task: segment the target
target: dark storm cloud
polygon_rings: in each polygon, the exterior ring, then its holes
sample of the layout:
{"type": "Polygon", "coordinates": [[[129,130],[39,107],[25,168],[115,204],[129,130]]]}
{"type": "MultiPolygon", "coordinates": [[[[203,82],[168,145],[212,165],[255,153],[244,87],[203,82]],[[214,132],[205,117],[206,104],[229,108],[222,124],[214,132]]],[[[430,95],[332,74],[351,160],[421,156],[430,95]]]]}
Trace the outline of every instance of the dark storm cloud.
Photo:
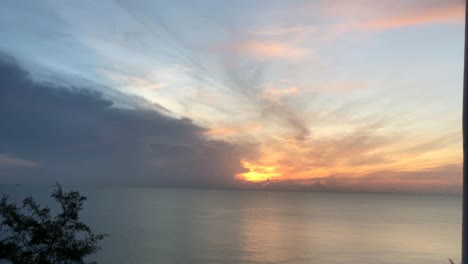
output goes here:
{"type": "Polygon", "coordinates": [[[29,78],[29,74],[23,70],[10,57],[0,55],[0,155],[7,165],[13,162],[16,166],[0,166],[0,183],[51,183],[57,181],[64,183],[143,184],[166,186],[229,186],[234,184],[233,175],[244,170],[239,162],[240,149],[230,144],[216,141],[209,141],[201,137],[202,128],[194,124],[189,119],[176,119],[148,109],[127,109],[117,108],[113,102],[104,98],[101,94],[82,88],[59,87],[50,84],[34,82],[29,78]]]}

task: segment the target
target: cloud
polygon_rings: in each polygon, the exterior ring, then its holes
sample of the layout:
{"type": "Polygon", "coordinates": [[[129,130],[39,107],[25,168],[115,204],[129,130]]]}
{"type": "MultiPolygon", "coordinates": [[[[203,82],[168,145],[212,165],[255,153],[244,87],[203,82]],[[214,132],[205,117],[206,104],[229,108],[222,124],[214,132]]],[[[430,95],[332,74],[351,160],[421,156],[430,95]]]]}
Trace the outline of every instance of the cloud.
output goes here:
{"type": "Polygon", "coordinates": [[[338,1],[326,1],[322,7],[324,13],[329,16],[341,19],[341,23],[336,24],[329,33],[330,36],[336,36],[349,31],[383,31],[420,25],[437,24],[451,24],[456,23],[461,24],[464,20],[464,1],[458,0],[449,0],[445,1],[431,0],[422,2],[418,1],[394,1],[386,0],[380,1],[357,0],[344,2],[338,1]]]}
{"type": "Polygon", "coordinates": [[[0,145],[2,149],[1,163],[30,166],[29,170],[11,169],[0,175],[0,182],[5,183],[52,183],[56,181],[63,183],[87,183],[168,186],[232,186],[235,182],[234,175],[245,170],[240,163],[240,147],[223,142],[206,140],[202,135],[205,130],[187,119],[176,119],[151,109],[121,109],[98,93],[82,88],[60,87],[46,83],[38,83],[31,80],[28,73],[19,68],[10,57],[0,56],[0,77],[2,84],[0,91],[0,118],[2,125],[0,132],[0,145]]]}
{"type": "Polygon", "coordinates": [[[348,188],[351,186],[356,189],[361,189],[365,186],[370,186],[377,190],[388,190],[410,192],[414,191],[425,192],[456,193],[460,193],[462,188],[462,164],[447,164],[439,166],[419,169],[417,170],[390,170],[374,172],[352,182],[348,181],[348,186],[346,185],[346,181],[342,181],[342,185],[341,188],[348,188]]]}
{"type": "Polygon", "coordinates": [[[377,30],[379,31],[413,26],[429,24],[461,23],[464,21],[464,8],[463,1],[438,1],[441,2],[445,2],[445,4],[437,5],[429,5],[426,8],[424,5],[418,6],[418,9],[410,9],[411,12],[405,12],[401,14],[388,16],[381,19],[370,20],[359,24],[359,29],[372,31],[377,30]]]}
{"type": "Polygon", "coordinates": [[[296,111],[292,107],[285,103],[276,99],[271,98],[267,97],[263,97],[259,99],[259,101],[262,108],[262,113],[266,116],[271,116],[277,119],[288,128],[292,130],[293,136],[296,139],[301,140],[305,140],[309,136],[310,132],[309,126],[306,121],[303,115],[296,111]]]}
{"type": "MultiPolygon", "coordinates": [[[[228,116],[234,116],[243,123],[257,121],[257,116],[268,121],[279,121],[285,129],[298,130],[297,134],[304,134],[303,121],[295,109],[296,105],[290,107],[287,103],[273,104],[262,98],[261,89],[265,86],[261,78],[264,72],[268,75],[268,67],[278,62],[297,63],[305,56],[310,55],[312,49],[306,48],[303,42],[294,38],[313,33],[313,28],[291,25],[250,25],[242,26],[235,23],[239,18],[239,14],[235,14],[235,20],[223,18],[230,12],[212,12],[221,17],[219,21],[198,5],[187,3],[144,3],[124,1],[108,1],[92,5],[82,2],[71,5],[63,3],[42,4],[60,23],[51,23],[46,27],[41,27],[41,32],[66,32],[68,38],[72,39],[83,47],[77,48],[56,39],[45,38],[44,42],[51,45],[32,45],[39,50],[30,56],[23,49],[16,50],[15,57],[26,57],[29,71],[32,60],[40,69],[49,68],[53,73],[68,71],[77,75],[112,87],[117,90],[135,94],[155,103],[160,104],[179,116],[187,116],[199,122],[210,123],[218,122],[225,113],[226,108],[231,111],[228,116]],[[216,91],[223,94],[223,101],[213,101],[205,102],[201,95],[206,92],[216,91]],[[153,74],[153,70],[168,69],[175,64],[180,65],[184,68],[170,73],[175,76],[164,76],[153,74]],[[57,57],[56,49],[50,50],[49,46],[61,46],[63,56],[57,57]],[[255,110],[232,112],[236,105],[255,110]],[[249,29],[258,29],[263,32],[256,34],[249,29]],[[75,49],[86,53],[75,53],[75,49]]],[[[37,32],[36,23],[30,23],[31,31],[23,32],[23,27],[18,27],[13,17],[5,16],[14,27],[11,32],[21,32],[28,35],[37,32]]],[[[17,38],[14,40],[23,43],[36,43],[36,38],[32,41],[17,38]]],[[[7,45],[9,53],[19,45],[7,45]]],[[[25,13],[19,5],[17,13],[25,13]]],[[[219,5],[207,4],[209,8],[219,5]]],[[[16,35],[10,33],[8,39],[16,35]]],[[[108,96],[108,91],[101,90],[108,96]]]]}
{"type": "MultiPolygon", "coordinates": [[[[167,186],[182,186],[229,187],[304,190],[409,191],[414,190],[424,192],[458,192],[460,188],[460,166],[443,164],[420,168],[412,159],[403,163],[399,161],[409,155],[416,157],[432,151],[444,149],[458,141],[457,133],[416,141],[410,144],[403,137],[381,132],[389,122],[383,123],[378,120],[361,120],[362,124],[342,135],[316,136],[305,128],[303,137],[267,139],[261,147],[248,148],[241,145],[206,139],[206,135],[223,137],[232,133],[243,133],[258,126],[219,127],[209,130],[196,125],[189,119],[177,119],[148,108],[118,108],[115,103],[104,98],[101,94],[82,88],[73,88],[35,82],[9,58],[3,56],[0,60],[0,77],[2,81],[0,92],[0,118],[2,122],[0,133],[0,144],[2,148],[0,158],[0,182],[5,183],[89,183],[167,186]],[[243,182],[234,177],[244,173],[260,180],[256,183],[243,182]],[[406,169],[402,164],[413,164],[413,170],[406,169]],[[405,144],[394,147],[400,141],[405,144]]],[[[281,100],[277,99],[262,104],[272,103],[272,109],[284,109],[281,100]]],[[[294,94],[295,89],[286,89],[284,95],[294,94]]],[[[298,119],[297,129],[304,124],[298,119]]]]}
{"type": "MultiPolygon", "coordinates": [[[[178,185],[216,185],[234,184],[231,176],[243,171],[241,160],[260,173],[270,168],[288,185],[288,179],[330,177],[338,180],[345,171],[349,182],[370,173],[412,169],[457,162],[460,156],[455,151],[460,137],[455,133],[440,137],[440,129],[425,129],[429,121],[418,117],[408,97],[396,89],[402,82],[382,81],[385,76],[377,72],[368,78],[347,78],[373,71],[354,66],[362,62],[361,58],[378,54],[372,49],[355,50],[363,47],[350,42],[351,38],[339,43],[320,43],[320,38],[341,36],[359,38],[373,32],[421,25],[461,22],[460,1],[369,1],[327,1],[329,9],[324,12],[316,2],[300,1],[276,5],[234,3],[226,10],[225,4],[155,3],[151,4],[125,1],[113,1],[90,5],[85,2],[79,4],[39,3],[46,12],[36,12],[35,7],[25,9],[20,5],[0,19],[7,32],[3,48],[23,61],[32,73],[47,70],[55,80],[54,85],[27,81],[26,87],[15,91],[0,91],[1,96],[11,92],[13,100],[1,99],[2,118],[11,129],[1,132],[0,152],[13,159],[35,162],[41,166],[24,168],[9,166],[10,170],[18,170],[8,181],[30,180],[30,170],[34,170],[38,180],[60,177],[67,180],[178,185]],[[358,126],[373,123],[378,118],[386,121],[386,128],[377,126],[364,130],[358,126]],[[113,89],[98,88],[105,96],[75,87],[97,88],[100,81],[113,89]],[[90,80],[86,85],[72,81],[63,73],[90,80]],[[240,145],[255,142],[262,151],[246,150],[240,145]],[[187,116],[210,129],[204,129],[189,120],[171,118],[167,116],[187,116]],[[397,114],[408,110],[406,123],[394,121],[397,114]],[[115,89],[143,96],[148,102],[140,98],[115,93],[115,89]],[[154,101],[171,110],[161,115],[162,106],[150,107],[154,101]],[[382,96],[381,90],[387,87],[392,96],[382,96]],[[18,16],[25,18],[21,24],[16,23],[18,16]],[[386,103],[397,98],[398,104],[386,103]],[[207,140],[222,139],[232,143],[207,140]]],[[[438,109],[426,109],[432,114],[438,109]]],[[[411,76],[402,83],[413,81],[411,76]]],[[[397,72],[383,70],[391,75],[397,72]]]]}
{"type": "Polygon", "coordinates": [[[256,182],[244,182],[244,187],[256,189],[287,190],[322,191],[343,191],[372,192],[436,193],[451,194],[459,194],[462,190],[462,172],[463,166],[460,164],[447,164],[445,165],[414,170],[403,171],[399,170],[384,170],[371,173],[358,177],[347,174],[337,174],[324,177],[319,177],[307,179],[290,179],[278,181],[272,180],[256,182]]]}
{"type": "Polygon", "coordinates": [[[265,89],[264,90],[263,92],[265,97],[270,98],[274,100],[280,97],[285,96],[292,95],[296,95],[300,93],[300,89],[298,87],[294,86],[287,86],[289,87],[281,88],[277,88],[269,87],[265,89]]]}
{"type": "MultiPolygon", "coordinates": [[[[361,119],[350,127],[340,128],[338,133],[330,132],[323,134],[316,134],[312,128],[311,135],[301,141],[294,138],[274,137],[278,140],[265,143],[259,148],[257,156],[242,161],[245,167],[250,172],[238,175],[239,179],[249,180],[254,179],[261,183],[269,179],[268,188],[279,189],[314,189],[310,187],[318,180],[327,185],[327,190],[388,191],[395,188],[401,191],[414,191],[435,192],[459,192],[460,181],[455,179],[460,171],[458,166],[446,165],[460,161],[460,157],[450,152],[460,142],[460,131],[451,132],[441,136],[436,135],[415,137],[402,133],[401,126],[396,133],[388,129],[395,125],[391,119],[379,118],[381,119],[361,119]]],[[[251,183],[245,185],[252,187],[251,183]]]]}
{"type": "Polygon", "coordinates": [[[267,27],[254,30],[250,31],[252,35],[261,35],[271,37],[282,37],[280,38],[287,37],[296,36],[298,35],[302,37],[305,35],[309,35],[310,34],[315,33],[319,30],[318,29],[314,27],[296,26],[290,26],[288,27],[284,26],[282,27],[279,26],[275,27],[267,27]]]}
{"type": "Polygon", "coordinates": [[[438,150],[444,147],[455,143],[459,143],[462,139],[462,136],[459,130],[455,132],[451,132],[441,136],[413,145],[404,150],[403,152],[409,154],[425,153],[433,151],[438,150]]]}
{"type": "Polygon", "coordinates": [[[109,79],[115,83],[133,89],[150,90],[154,90],[164,88],[168,86],[168,84],[164,82],[156,82],[151,80],[151,76],[146,76],[144,77],[128,75],[116,73],[106,70],[101,70],[100,72],[109,79]]]}
{"type": "MultiPolygon", "coordinates": [[[[264,76],[270,65],[268,61],[263,63],[257,60],[244,57],[235,52],[223,53],[218,54],[221,63],[219,69],[220,74],[216,78],[217,83],[221,83],[229,92],[233,97],[240,98],[241,103],[251,105],[256,112],[249,115],[256,114],[259,118],[259,122],[265,124],[265,123],[282,126],[282,130],[288,130],[287,134],[294,134],[293,136],[297,138],[306,138],[309,133],[307,122],[300,112],[297,111],[296,107],[283,100],[277,94],[273,95],[268,89],[269,86],[265,83],[264,76]]],[[[297,92],[295,88],[283,91],[283,95],[290,94],[297,92]]],[[[197,74],[203,74],[202,71],[197,74]]]]}
{"type": "Polygon", "coordinates": [[[14,157],[4,154],[0,154],[0,169],[5,168],[25,168],[38,167],[39,165],[37,162],[30,160],[21,159],[16,157],[14,157]]]}
{"type": "Polygon", "coordinates": [[[316,90],[321,92],[325,92],[344,93],[353,92],[363,90],[368,88],[368,84],[364,82],[352,81],[333,81],[319,86],[316,90]]]}
{"type": "Polygon", "coordinates": [[[258,124],[240,124],[234,125],[230,124],[232,125],[227,125],[217,126],[209,129],[204,132],[203,134],[210,137],[223,137],[238,136],[242,134],[250,133],[255,132],[262,128],[262,125],[258,124]]]}
{"type": "Polygon", "coordinates": [[[229,44],[229,49],[246,53],[254,57],[262,59],[269,58],[283,59],[290,60],[296,60],[303,59],[310,54],[310,51],[304,48],[295,47],[289,44],[282,42],[267,41],[255,40],[246,40],[244,41],[236,42],[230,45],[229,44]]]}

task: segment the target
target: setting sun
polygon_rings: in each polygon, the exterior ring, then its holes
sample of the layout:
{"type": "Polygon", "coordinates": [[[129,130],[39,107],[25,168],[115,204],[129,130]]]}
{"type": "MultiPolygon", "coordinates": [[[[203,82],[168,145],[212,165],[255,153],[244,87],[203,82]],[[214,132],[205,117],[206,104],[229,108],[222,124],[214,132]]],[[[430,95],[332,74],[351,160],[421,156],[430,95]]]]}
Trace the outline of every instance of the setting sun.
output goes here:
{"type": "Polygon", "coordinates": [[[245,173],[241,173],[236,175],[236,178],[251,182],[257,182],[268,181],[273,178],[281,176],[281,173],[277,172],[277,168],[274,166],[268,166],[256,165],[246,161],[241,161],[242,164],[244,168],[248,169],[249,171],[245,173]]]}

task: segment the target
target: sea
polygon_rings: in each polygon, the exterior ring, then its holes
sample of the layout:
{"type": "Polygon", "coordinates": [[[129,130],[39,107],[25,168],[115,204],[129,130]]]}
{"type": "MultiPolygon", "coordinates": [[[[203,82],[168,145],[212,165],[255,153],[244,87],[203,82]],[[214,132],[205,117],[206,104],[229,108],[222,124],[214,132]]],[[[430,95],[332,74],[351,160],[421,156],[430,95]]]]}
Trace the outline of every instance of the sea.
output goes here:
{"type": "MultiPolygon", "coordinates": [[[[346,193],[218,190],[210,189],[176,189],[64,186],[64,190],[77,190],[87,197],[81,217],[95,232],[110,234],[100,244],[102,249],[88,259],[100,263],[111,264],[121,263],[136,264],[141,263],[232,264],[237,263],[340,264],[356,263],[363,264],[449,264],[449,258],[460,264],[462,196],[407,194],[346,193]]],[[[54,187],[30,185],[1,185],[0,194],[8,194],[13,202],[30,195],[42,204],[54,208],[53,200],[49,196],[54,187]]]]}

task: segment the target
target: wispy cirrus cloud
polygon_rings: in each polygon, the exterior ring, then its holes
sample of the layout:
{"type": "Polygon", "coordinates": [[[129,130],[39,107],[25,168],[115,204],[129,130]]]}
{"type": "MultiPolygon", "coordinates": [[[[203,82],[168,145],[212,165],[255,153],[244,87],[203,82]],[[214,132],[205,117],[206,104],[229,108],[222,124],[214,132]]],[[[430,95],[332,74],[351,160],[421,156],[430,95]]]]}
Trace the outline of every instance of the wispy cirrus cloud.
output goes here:
{"type": "Polygon", "coordinates": [[[272,26],[255,29],[250,30],[249,32],[251,35],[255,35],[265,37],[277,38],[290,37],[294,38],[301,37],[318,32],[318,28],[311,26],[302,26],[298,25],[288,26],[283,26],[277,25],[279,26],[272,26]]]}
{"type": "MultiPolygon", "coordinates": [[[[51,123],[49,131],[63,131],[36,104],[41,104],[82,142],[100,137],[111,142],[123,142],[126,146],[116,145],[112,153],[98,147],[99,160],[120,168],[113,171],[82,157],[87,144],[70,147],[69,164],[83,169],[92,167],[106,175],[113,173],[121,175],[135,171],[142,183],[148,179],[153,168],[168,176],[173,169],[174,178],[158,178],[153,181],[178,185],[187,180],[197,185],[186,171],[195,170],[199,184],[221,183],[236,186],[232,176],[247,171],[262,180],[271,178],[268,185],[287,186],[290,181],[320,188],[327,186],[363,188],[367,185],[382,188],[392,180],[403,186],[413,184],[403,172],[417,173],[459,162],[460,133],[453,124],[457,121],[457,101],[456,63],[462,50],[457,38],[458,30],[440,30],[439,25],[462,25],[464,6],[462,0],[392,1],[388,0],[304,1],[298,0],[266,5],[262,2],[209,2],[174,1],[169,3],[140,1],[106,1],[95,3],[38,2],[27,8],[12,0],[8,5],[15,8],[0,10],[0,27],[7,30],[0,37],[0,45],[30,68],[33,60],[35,67],[48,70],[60,89],[83,86],[69,80],[63,73],[71,73],[119,90],[119,96],[110,97],[116,90],[98,88],[91,81],[88,88],[106,92],[105,96],[65,93],[62,99],[70,107],[58,107],[58,100],[44,100],[37,96],[31,106],[41,119],[51,123]],[[424,39],[414,30],[414,39],[409,40],[399,29],[418,29],[423,26],[424,39]],[[435,49],[425,44],[438,44],[440,57],[425,61],[426,55],[435,49]],[[193,121],[183,118],[161,123],[161,108],[169,116],[186,117],[193,121]],[[209,163],[210,159],[219,166],[209,171],[197,166],[209,163]],[[143,105],[158,105],[150,115],[141,109],[143,105]],[[165,130],[167,124],[173,128],[158,139],[151,136],[165,130]],[[432,94],[438,103],[428,104],[422,97],[432,94]],[[93,112],[72,102],[80,98],[93,112]],[[69,109],[90,114],[88,121],[83,114],[70,115],[69,109]],[[74,124],[55,115],[73,116],[74,124]],[[402,122],[395,122],[402,114],[408,117],[402,122]],[[130,107],[118,108],[124,99],[130,107]],[[137,100],[122,93],[145,97],[137,100]],[[103,160],[107,152],[115,161],[103,160]],[[241,148],[245,143],[253,143],[249,149],[241,148]],[[180,166],[185,159],[187,170],[180,166]],[[132,153],[131,159],[121,153],[132,153]],[[392,34],[373,34],[388,31],[392,34]],[[120,121],[111,124],[108,119],[120,121]]],[[[10,145],[13,150],[8,158],[34,160],[41,157],[36,153],[24,153],[10,145]]],[[[59,160],[54,152],[65,155],[62,148],[47,151],[44,161],[59,160]]],[[[51,95],[48,85],[34,83],[45,89],[44,96],[51,95]]],[[[35,147],[44,147],[34,140],[35,147]]],[[[28,124],[35,120],[25,117],[28,124]]],[[[42,135],[53,143],[54,139],[42,135]]]]}
{"type": "MultiPolygon", "coordinates": [[[[399,175],[426,175],[427,168],[445,167],[454,160],[460,160],[460,155],[443,157],[444,153],[452,153],[461,139],[459,131],[453,132],[440,136],[419,138],[415,138],[399,133],[392,133],[386,130],[393,125],[392,122],[376,122],[363,120],[360,128],[328,136],[314,135],[313,128],[310,136],[304,140],[297,140],[293,138],[287,138],[277,137],[275,141],[262,145],[258,151],[259,155],[250,160],[244,160],[243,164],[250,172],[242,174],[248,181],[250,176],[259,182],[274,182],[291,181],[297,184],[301,182],[309,184],[315,179],[322,181],[326,179],[336,187],[355,189],[354,183],[360,182],[363,189],[367,188],[376,190],[384,189],[384,183],[393,184],[401,189],[410,190],[410,180],[382,176],[382,179],[374,178],[378,175],[393,175],[382,172],[392,172],[399,175]],[[346,181],[342,181],[340,186],[336,181],[336,175],[344,175],[343,178],[350,178],[346,181]],[[351,183],[346,188],[345,183],[351,183]]],[[[441,174],[432,173],[431,186],[446,181],[444,170],[438,170],[441,174]]],[[[459,181],[452,181],[450,191],[459,190],[459,181]]]]}
{"type": "Polygon", "coordinates": [[[34,168],[39,166],[38,162],[32,160],[28,160],[19,158],[5,154],[0,154],[0,168],[34,168]]]}
{"type": "Polygon", "coordinates": [[[117,84],[133,89],[144,90],[154,90],[163,88],[168,86],[168,84],[164,82],[159,82],[151,80],[151,76],[147,76],[143,77],[121,74],[113,72],[106,70],[100,70],[101,74],[117,84]]]}
{"type": "Polygon", "coordinates": [[[359,24],[357,29],[374,31],[374,30],[378,31],[394,29],[408,27],[420,25],[435,24],[456,23],[462,23],[464,19],[464,9],[462,5],[454,5],[456,4],[446,6],[441,9],[432,9],[428,10],[416,11],[412,14],[397,15],[386,18],[367,21],[359,24]]]}
{"type": "Polygon", "coordinates": [[[206,130],[206,131],[202,133],[207,136],[216,138],[219,137],[223,138],[228,137],[238,137],[248,133],[253,133],[263,128],[261,124],[245,124],[247,125],[239,124],[234,125],[230,124],[232,125],[223,125],[210,128],[206,130]]]}
{"type": "Polygon", "coordinates": [[[359,31],[384,31],[394,29],[403,28],[421,25],[463,23],[464,19],[464,1],[458,0],[437,1],[429,0],[422,3],[417,1],[378,1],[357,0],[344,2],[332,1],[326,1],[322,7],[326,15],[337,18],[340,22],[330,29],[335,34],[358,30],[359,31]]]}
{"type": "Polygon", "coordinates": [[[303,59],[312,54],[311,50],[301,47],[297,47],[289,43],[276,41],[252,40],[243,40],[226,45],[222,48],[228,52],[238,52],[243,53],[258,59],[277,59],[294,60],[298,60],[303,59]]]}
{"type": "Polygon", "coordinates": [[[346,93],[367,89],[369,85],[365,82],[361,81],[341,81],[335,80],[337,81],[332,81],[322,84],[317,85],[317,87],[313,90],[323,92],[342,93],[346,93]]]}

